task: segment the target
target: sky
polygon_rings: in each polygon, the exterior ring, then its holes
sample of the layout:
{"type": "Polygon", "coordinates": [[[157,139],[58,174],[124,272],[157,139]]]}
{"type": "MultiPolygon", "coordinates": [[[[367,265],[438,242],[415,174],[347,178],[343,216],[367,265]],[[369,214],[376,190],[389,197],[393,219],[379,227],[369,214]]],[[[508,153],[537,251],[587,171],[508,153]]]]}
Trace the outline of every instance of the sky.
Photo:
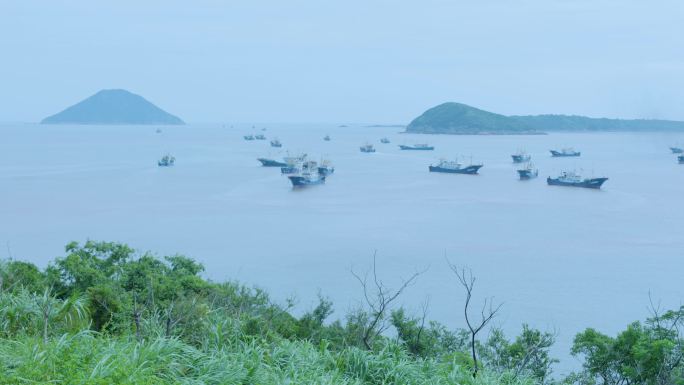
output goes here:
{"type": "Polygon", "coordinates": [[[426,109],[443,102],[454,101],[505,114],[563,113],[602,117],[684,119],[684,0],[429,0],[413,1],[357,0],[333,1],[316,0],[186,1],[167,0],[69,1],[4,0],[0,2],[0,122],[36,122],[104,88],[123,88],[138,94],[188,122],[293,122],[406,124],[426,109]]]}

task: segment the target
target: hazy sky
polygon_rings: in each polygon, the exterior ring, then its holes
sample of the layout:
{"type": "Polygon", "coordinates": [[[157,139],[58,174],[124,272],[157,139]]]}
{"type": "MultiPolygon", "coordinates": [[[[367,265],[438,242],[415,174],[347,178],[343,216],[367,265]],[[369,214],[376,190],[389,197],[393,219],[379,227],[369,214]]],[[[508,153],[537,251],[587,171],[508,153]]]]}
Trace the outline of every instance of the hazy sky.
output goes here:
{"type": "Polygon", "coordinates": [[[684,0],[457,0],[385,1],[363,0],[142,1],[65,1],[1,0],[0,9],[0,121],[37,121],[104,88],[126,88],[190,122],[327,122],[406,123],[427,108],[445,101],[457,101],[505,114],[563,113],[596,116],[684,119],[684,0]]]}

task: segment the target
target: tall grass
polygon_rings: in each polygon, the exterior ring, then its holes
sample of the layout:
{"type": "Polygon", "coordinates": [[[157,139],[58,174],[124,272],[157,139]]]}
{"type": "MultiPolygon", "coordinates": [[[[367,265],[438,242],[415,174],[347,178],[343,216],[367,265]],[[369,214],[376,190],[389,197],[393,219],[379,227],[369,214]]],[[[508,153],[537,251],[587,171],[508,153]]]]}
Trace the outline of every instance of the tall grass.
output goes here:
{"type": "Polygon", "coordinates": [[[43,383],[66,384],[293,384],[419,384],[520,385],[532,383],[522,380],[512,382],[501,376],[484,373],[475,380],[454,362],[416,359],[408,354],[400,345],[392,343],[375,352],[354,348],[347,348],[338,352],[328,350],[324,344],[317,346],[305,341],[283,340],[267,343],[254,340],[220,344],[207,341],[203,348],[195,348],[175,338],[159,337],[138,342],[134,337],[111,337],[87,331],[51,337],[45,344],[40,336],[22,336],[12,340],[0,338],[0,384],[24,384],[43,383]]]}

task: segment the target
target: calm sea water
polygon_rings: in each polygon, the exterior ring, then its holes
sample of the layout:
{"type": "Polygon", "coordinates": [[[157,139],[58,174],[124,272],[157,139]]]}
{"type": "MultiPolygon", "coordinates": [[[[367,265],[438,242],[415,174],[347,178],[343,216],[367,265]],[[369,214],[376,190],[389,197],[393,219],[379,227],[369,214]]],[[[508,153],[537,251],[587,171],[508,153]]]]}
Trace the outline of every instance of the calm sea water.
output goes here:
{"type": "Polygon", "coordinates": [[[29,260],[42,265],[62,254],[68,241],[89,239],[119,241],[161,254],[183,253],[199,260],[207,267],[207,276],[216,280],[234,279],[267,288],[279,301],[295,294],[302,312],[313,307],[318,291],[334,300],[338,318],[363,297],[349,269],[365,272],[377,250],[378,270],[389,287],[415,271],[430,268],[402,298],[402,303],[418,314],[422,302],[429,297],[430,317],[453,327],[462,327],[463,294],[444,259],[470,267],[477,277],[477,297],[492,296],[505,304],[496,323],[512,334],[524,323],[559,333],[555,354],[564,360],[560,372],[577,365],[568,354],[573,335],[589,325],[611,334],[647,315],[648,293],[665,308],[679,306],[684,294],[681,278],[684,271],[684,204],[684,165],[678,165],[667,146],[684,142],[684,135],[659,133],[553,134],[542,136],[440,136],[399,134],[397,128],[338,127],[330,125],[261,125],[269,138],[277,137],[285,144],[282,152],[270,147],[268,141],[245,142],[241,135],[256,132],[247,125],[226,128],[218,124],[165,127],[159,135],[153,127],[0,125],[0,256],[29,260]],[[260,168],[256,156],[283,157],[285,150],[330,158],[337,169],[324,186],[294,191],[278,169],[260,168]],[[545,177],[567,169],[583,169],[585,174],[610,178],[601,191],[546,186],[545,177]],[[485,164],[480,176],[428,174],[427,166],[441,157],[452,158],[459,155],[466,164],[471,160],[485,164]],[[540,179],[519,182],[509,155],[521,147],[527,150],[540,170],[540,179]],[[551,159],[547,149],[570,146],[582,151],[582,158],[551,159]],[[434,152],[399,151],[396,144],[424,142],[437,146],[434,152]],[[158,168],[155,161],[167,152],[177,156],[176,167],[158,168]],[[374,143],[379,152],[364,155],[357,148],[366,142],[374,143]],[[383,135],[391,139],[391,145],[378,143],[383,135]],[[321,139],[330,133],[330,143],[321,139]]]}

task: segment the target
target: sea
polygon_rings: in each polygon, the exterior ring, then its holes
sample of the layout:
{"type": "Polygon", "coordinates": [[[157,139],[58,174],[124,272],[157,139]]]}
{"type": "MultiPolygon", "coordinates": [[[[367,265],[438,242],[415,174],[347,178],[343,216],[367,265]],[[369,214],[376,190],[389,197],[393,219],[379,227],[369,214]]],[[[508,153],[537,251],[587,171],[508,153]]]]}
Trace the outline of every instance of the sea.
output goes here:
{"type": "Polygon", "coordinates": [[[679,165],[668,147],[684,143],[684,133],[555,133],[525,136],[467,136],[403,134],[403,128],[326,124],[191,124],[183,126],[78,126],[0,123],[0,257],[31,261],[43,267],[64,253],[64,246],[71,241],[99,240],[125,242],[139,251],[163,255],[184,254],[203,263],[206,277],[216,281],[233,280],[268,290],[276,302],[295,299],[297,314],[313,309],[320,294],[335,303],[334,320],[363,304],[363,291],[352,273],[362,276],[370,272],[374,259],[379,280],[389,289],[396,289],[415,272],[423,272],[394,303],[419,317],[426,302],[429,318],[453,328],[464,327],[463,310],[465,295],[449,265],[469,269],[476,278],[472,313],[475,319],[485,298],[504,305],[492,323],[513,338],[525,324],[557,334],[552,354],[563,361],[555,368],[559,375],[580,367],[580,359],[569,355],[574,335],[590,326],[613,336],[633,321],[648,318],[652,306],[664,309],[679,308],[684,297],[684,165],[679,165]],[[295,190],[278,169],[261,167],[257,157],[280,158],[304,153],[314,160],[328,159],[336,169],[323,185],[295,190]],[[546,177],[573,170],[586,176],[609,177],[601,190],[546,185],[546,177]],[[428,173],[428,166],[442,159],[484,164],[478,176],[428,173]],[[539,178],[520,182],[510,156],[520,149],[530,153],[539,178]],[[583,154],[578,158],[551,158],[549,150],[572,146],[583,154]],[[433,144],[435,151],[400,151],[398,144],[433,144]],[[176,157],[175,167],[157,167],[157,162],[166,153],[176,157]],[[263,133],[269,141],[244,141],[243,135],[263,133]],[[360,153],[359,146],[372,143],[378,152],[360,153]],[[277,137],[283,144],[282,149],[270,147],[269,140],[277,137]],[[379,143],[386,136],[392,143],[379,143]]]}

